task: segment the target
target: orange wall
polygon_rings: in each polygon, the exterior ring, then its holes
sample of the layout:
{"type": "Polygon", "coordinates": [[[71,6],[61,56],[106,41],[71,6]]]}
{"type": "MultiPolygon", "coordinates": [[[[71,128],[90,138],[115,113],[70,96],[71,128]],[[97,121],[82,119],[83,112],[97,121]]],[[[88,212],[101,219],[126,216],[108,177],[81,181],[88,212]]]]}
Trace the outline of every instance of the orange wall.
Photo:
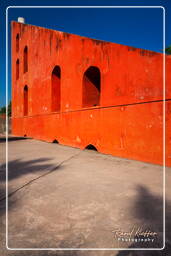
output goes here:
{"type": "MultiPolygon", "coordinates": [[[[163,150],[162,138],[163,126],[163,55],[155,52],[139,49],[118,44],[95,40],[70,34],[29,25],[12,22],[12,130],[15,135],[26,135],[34,138],[48,141],[52,141],[56,138],[60,143],[83,148],[89,144],[93,144],[101,152],[112,154],[118,156],[145,161],[153,163],[162,164],[163,150]],[[83,108],[82,106],[83,92],[83,78],[84,72],[91,66],[99,67],[101,78],[100,106],[83,108]],[[56,64],[61,69],[60,92],[61,99],[60,106],[60,111],[51,113],[51,109],[52,105],[51,94],[52,83],[51,78],[52,72],[56,64]],[[28,116],[23,118],[23,94],[25,85],[28,85],[28,116]],[[26,45],[28,46],[28,72],[24,73],[23,52],[26,45]],[[19,59],[19,79],[16,81],[16,60],[19,59]],[[16,36],[19,32],[19,51],[16,53],[16,36]]],[[[169,56],[166,61],[167,74],[166,81],[166,124],[170,125],[171,103],[171,77],[168,71],[171,70],[171,59],[169,56]]],[[[171,165],[171,132],[167,129],[166,157],[167,165],[171,165]]]]}

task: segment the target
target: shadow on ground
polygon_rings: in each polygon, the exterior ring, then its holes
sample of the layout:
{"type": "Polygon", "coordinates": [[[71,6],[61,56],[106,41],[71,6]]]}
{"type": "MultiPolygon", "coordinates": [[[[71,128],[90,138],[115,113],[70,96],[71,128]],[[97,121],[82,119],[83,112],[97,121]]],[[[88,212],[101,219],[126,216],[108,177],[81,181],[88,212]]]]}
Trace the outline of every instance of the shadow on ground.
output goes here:
{"type": "MultiPolygon", "coordinates": [[[[22,140],[31,139],[27,137],[18,137],[20,136],[17,137],[13,136],[9,136],[8,138],[8,142],[13,141],[22,140]]],[[[6,137],[4,136],[3,135],[0,139],[0,143],[4,143],[6,141],[6,137]]]]}
{"type": "MultiPolygon", "coordinates": [[[[131,206],[131,210],[130,215],[136,219],[140,220],[143,227],[147,227],[159,234],[156,239],[152,246],[158,248],[162,247],[162,243],[163,215],[163,198],[152,193],[147,187],[138,185],[137,188],[137,195],[135,200],[131,206]]],[[[51,169],[58,170],[62,168],[62,165],[45,164],[45,162],[51,160],[48,158],[39,158],[39,159],[27,161],[22,161],[19,159],[9,162],[9,180],[12,180],[28,173],[34,173],[43,171],[51,169]]],[[[171,256],[171,222],[170,218],[171,214],[171,203],[168,201],[166,201],[166,248],[161,251],[143,251],[119,251],[116,256],[171,256]]],[[[34,255],[45,256],[49,255],[64,256],[75,256],[84,255],[78,251],[65,251],[61,252],[49,251],[40,251],[37,253],[30,252],[26,252],[16,253],[15,251],[8,253],[13,256],[24,255],[34,255]]],[[[5,181],[5,165],[2,165],[0,175],[2,181],[5,181]]],[[[5,199],[3,202],[0,207],[0,216],[5,215],[5,199]]],[[[137,245],[137,243],[132,243],[128,248],[145,247],[143,242],[137,245]]],[[[13,206],[17,204],[17,201],[10,200],[9,211],[12,211],[13,206]]],[[[4,195],[4,189],[6,188],[0,187],[0,194],[4,195]]],[[[116,252],[110,252],[110,256],[112,255],[116,255],[116,252]]],[[[66,241],[62,241],[61,248],[65,242],[66,241]]],[[[147,244],[146,246],[147,248],[152,247],[147,244]]],[[[97,250],[96,254],[97,256],[99,252],[97,250]]],[[[108,255],[106,252],[102,255],[108,255]]],[[[72,245],[74,248],[74,243],[72,245]]],[[[89,255],[89,253],[86,254],[89,255]]]]}
{"type": "MultiPolygon", "coordinates": [[[[25,175],[28,174],[33,174],[38,173],[37,175],[32,178],[31,177],[29,181],[23,181],[23,185],[31,183],[32,179],[34,183],[34,180],[41,178],[41,177],[46,175],[50,172],[62,169],[62,167],[59,163],[59,165],[49,164],[43,164],[46,162],[52,159],[48,158],[40,158],[38,159],[27,161],[22,161],[19,159],[11,161],[8,162],[8,181],[10,181],[25,175]]],[[[1,184],[0,191],[0,200],[1,204],[0,211],[0,216],[2,216],[5,212],[5,203],[4,205],[6,192],[5,186],[6,176],[6,164],[1,164],[0,175],[1,184]]],[[[16,192],[21,188],[22,190],[22,185],[18,186],[20,187],[17,187],[16,191],[11,190],[10,186],[8,186],[8,195],[10,195],[16,192]]],[[[11,199],[10,201],[9,208],[13,208],[14,203],[11,199]]]]}
{"type": "MultiPolygon", "coordinates": [[[[8,180],[11,180],[19,177],[28,173],[30,173],[29,174],[47,170],[47,171],[52,168],[56,166],[55,165],[49,164],[45,164],[45,162],[47,162],[51,160],[50,158],[40,158],[38,159],[26,161],[22,161],[21,159],[18,159],[11,161],[8,162],[8,180]]],[[[3,164],[0,169],[5,171],[6,165],[7,164],[3,164]]],[[[2,181],[6,179],[5,175],[2,175],[1,178],[2,181]]]]}
{"type": "MultiPolygon", "coordinates": [[[[132,207],[132,216],[141,221],[143,228],[147,227],[149,230],[149,228],[153,231],[157,232],[157,237],[155,238],[153,243],[132,243],[128,248],[163,248],[163,232],[162,234],[163,226],[163,198],[155,195],[150,192],[146,187],[142,186],[137,186],[137,197],[132,207]]],[[[167,201],[166,202],[166,244],[165,249],[159,251],[153,250],[147,251],[143,250],[131,251],[120,251],[116,256],[171,256],[171,218],[170,220],[171,213],[171,203],[167,201]]],[[[136,238],[138,237],[133,237],[136,238]]]]}

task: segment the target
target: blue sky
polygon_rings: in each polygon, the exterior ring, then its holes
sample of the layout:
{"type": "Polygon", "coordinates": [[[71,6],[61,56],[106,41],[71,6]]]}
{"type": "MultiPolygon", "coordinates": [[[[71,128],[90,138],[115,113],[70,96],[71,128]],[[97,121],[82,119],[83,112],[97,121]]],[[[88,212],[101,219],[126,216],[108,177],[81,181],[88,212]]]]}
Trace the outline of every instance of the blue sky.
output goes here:
{"type": "MultiPolygon", "coordinates": [[[[40,9],[30,8],[10,8],[8,13],[9,17],[8,21],[9,25],[9,39],[8,43],[10,48],[10,20],[16,20],[20,16],[25,18],[26,23],[72,33],[89,37],[113,42],[160,52],[162,51],[163,43],[163,10],[160,8],[126,8],[112,8],[104,9],[92,8],[94,9],[86,8],[78,8],[80,9],[72,8],[59,8],[40,9]]],[[[1,52],[0,65],[1,79],[0,102],[0,106],[5,105],[5,10],[7,6],[21,6],[25,5],[29,6],[42,5],[46,6],[49,5],[78,5],[105,5],[122,6],[127,5],[132,6],[136,5],[143,6],[164,6],[166,9],[166,46],[171,44],[171,29],[169,26],[171,23],[171,1],[148,0],[142,1],[102,0],[96,0],[78,1],[74,0],[66,1],[59,1],[51,0],[47,1],[43,0],[39,1],[26,1],[10,1],[1,1],[0,8],[0,13],[3,18],[3,22],[1,32],[1,52]]],[[[10,55],[10,49],[9,50],[9,72],[8,77],[9,81],[8,86],[8,101],[11,97],[11,78],[10,74],[11,70],[10,55]]]]}

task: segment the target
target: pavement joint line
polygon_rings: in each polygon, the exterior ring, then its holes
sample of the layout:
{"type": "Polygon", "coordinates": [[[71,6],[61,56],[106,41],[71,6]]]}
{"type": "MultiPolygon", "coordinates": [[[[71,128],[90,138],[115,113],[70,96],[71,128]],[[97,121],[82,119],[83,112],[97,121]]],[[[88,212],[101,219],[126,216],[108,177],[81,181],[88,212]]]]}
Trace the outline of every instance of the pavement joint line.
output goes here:
{"type": "MultiPolygon", "coordinates": [[[[31,180],[24,184],[20,187],[8,194],[8,198],[10,197],[20,190],[27,186],[31,184],[35,181],[45,176],[54,172],[57,168],[61,166],[65,163],[69,161],[75,157],[81,154],[82,150],[81,152],[75,154],[68,158],[64,160],[60,163],[54,167],[49,171],[31,180]]],[[[0,202],[6,199],[6,196],[3,196],[5,197],[0,198],[0,202]]]]}

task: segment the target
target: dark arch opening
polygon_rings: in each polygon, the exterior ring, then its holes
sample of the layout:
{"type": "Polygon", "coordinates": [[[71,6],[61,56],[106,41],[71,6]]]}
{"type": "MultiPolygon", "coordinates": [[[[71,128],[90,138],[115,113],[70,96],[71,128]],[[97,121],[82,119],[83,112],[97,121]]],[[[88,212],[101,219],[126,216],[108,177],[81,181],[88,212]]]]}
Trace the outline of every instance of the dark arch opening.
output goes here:
{"type": "Polygon", "coordinates": [[[25,135],[24,133],[24,137],[27,137],[26,133],[25,135]]]}
{"type": "Polygon", "coordinates": [[[19,59],[17,59],[16,64],[16,80],[20,79],[19,78],[19,59]]]}
{"type": "Polygon", "coordinates": [[[83,91],[82,106],[85,107],[98,106],[100,103],[100,85],[101,81],[100,72],[99,68],[98,68],[94,66],[90,66],[84,73],[83,78],[83,91]]]}
{"type": "Polygon", "coordinates": [[[51,79],[51,110],[52,112],[59,111],[60,109],[60,93],[61,95],[60,91],[61,75],[61,70],[59,66],[55,66],[55,67],[52,72],[51,79]]]}
{"type": "Polygon", "coordinates": [[[59,143],[59,141],[55,139],[55,141],[54,139],[52,143],[60,144],[59,143]]]}
{"type": "Polygon", "coordinates": [[[19,34],[17,34],[16,37],[16,52],[20,51],[19,50],[19,34]]]}
{"type": "Polygon", "coordinates": [[[90,144],[86,146],[85,149],[89,150],[98,151],[96,147],[94,145],[90,144]]]}
{"type": "Polygon", "coordinates": [[[28,87],[29,86],[25,85],[24,90],[24,116],[27,116],[28,114],[28,87]]]}
{"type": "Polygon", "coordinates": [[[25,46],[24,51],[24,73],[28,71],[28,48],[29,47],[25,46]]]}

